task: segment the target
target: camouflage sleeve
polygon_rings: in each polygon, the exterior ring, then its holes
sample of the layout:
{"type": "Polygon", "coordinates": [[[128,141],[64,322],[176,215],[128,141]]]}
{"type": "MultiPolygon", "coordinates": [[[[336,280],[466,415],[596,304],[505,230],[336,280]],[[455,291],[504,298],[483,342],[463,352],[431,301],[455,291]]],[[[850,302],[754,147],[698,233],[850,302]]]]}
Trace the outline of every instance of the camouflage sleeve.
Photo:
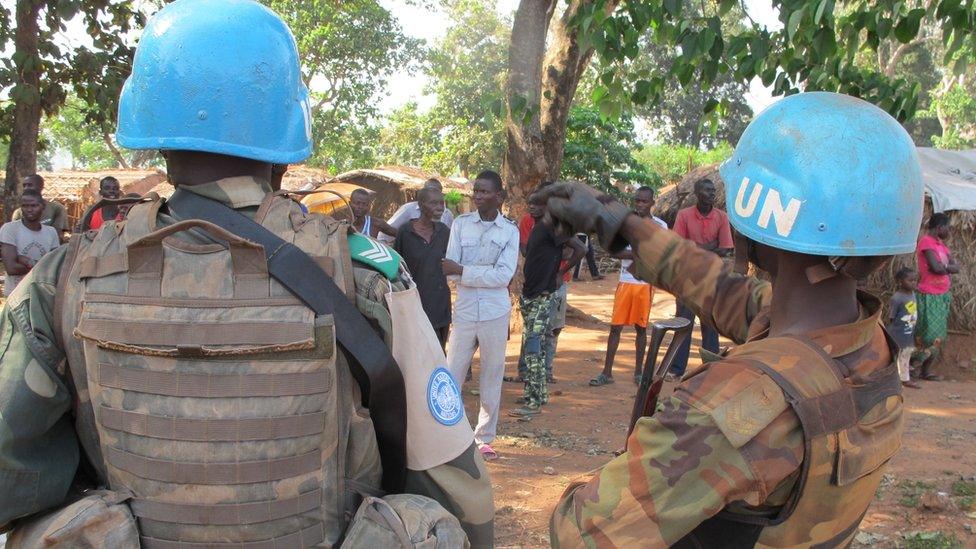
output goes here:
{"type": "Polygon", "coordinates": [[[587,482],[570,485],[557,505],[550,522],[550,534],[553,547],[592,547],[665,546],[674,544],[701,523],[735,501],[752,506],[783,503],[794,474],[803,458],[802,432],[795,415],[787,408],[784,396],[769,377],[728,363],[689,377],[656,416],[639,420],[628,442],[628,451],[609,463],[587,482]]]}
{"type": "Polygon", "coordinates": [[[424,471],[408,470],[405,492],[427,496],[437,501],[459,520],[473,548],[489,548],[493,546],[494,533],[493,531],[494,507],[491,483],[487,468],[473,443],[467,450],[451,461],[424,471]]]}
{"type": "Polygon", "coordinates": [[[717,329],[719,333],[737,343],[742,343],[747,339],[749,325],[759,312],[770,305],[771,291],[769,283],[753,277],[742,276],[731,271],[732,266],[723,261],[715,254],[701,249],[691,241],[682,238],[673,232],[649,227],[654,224],[648,221],[646,231],[643,227],[636,242],[631,242],[635,249],[637,275],[644,280],[675,295],[701,319],[717,329]]]}
{"type": "Polygon", "coordinates": [[[53,318],[55,286],[66,249],[62,247],[44,257],[22,281],[0,311],[0,530],[13,519],[57,505],[64,499],[75,473],[79,457],[78,445],[70,419],[66,412],[71,406],[71,397],[66,381],[64,354],[56,343],[53,318]]]}

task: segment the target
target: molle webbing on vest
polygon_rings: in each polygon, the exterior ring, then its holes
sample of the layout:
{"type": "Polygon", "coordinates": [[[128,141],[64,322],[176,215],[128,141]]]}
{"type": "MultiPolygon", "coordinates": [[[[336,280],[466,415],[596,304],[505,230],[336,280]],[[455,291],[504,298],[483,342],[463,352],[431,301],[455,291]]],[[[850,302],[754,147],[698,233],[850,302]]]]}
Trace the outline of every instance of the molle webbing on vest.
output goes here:
{"type": "Polygon", "coordinates": [[[145,479],[181,484],[219,485],[224,484],[244,484],[283,479],[315,471],[321,464],[321,453],[317,450],[301,455],[255,461],[221,463],[205,462],[188,462],[172,460],[147,458],[108,446],[105,451],[106,460],[114,466],[145,479]]]}
{"type": "Polygon", "coordinates": [[[216,322],[187,323],[144,320],[135,325],[123,320],[86,318],[78,328],[80,335],[94,340],[125,344],[134,344],[154,346],[197,347],[225,345],[273,345],[294,348],[296,344],[307,348],[312,346],[311,326],[306,323],[270,322],[257,322],[245,324],[228,324],[216,322]],[[302,338],[296,342],[296,337],[302,338]]]}
{"type": "Polygon", "coordinates": [[[216,543],[212,542],[196,543],[192,542],[163,540],[145,536],[140,537],[142,547],[146,549],[219,549],[223,548],[234,549],[273,549],[313,547],[325,541],[325,533],[324,526],[320,523],[296,532],[271,539],[252,542],[228,543],[216,543]]]}
{"type": "Polygon", "coordinates": [[[314,435],[322,432],[326,417],[324,412],[311,413],[294,416],[236,419],[216,419],[212,418],[194,419],[171,417],[166,417],[110,408],[103,405],[99,412],[100,423],[107,428],[133,434],[155,438],[190,441],[229,441],[274,440],[314,435]]]}
{"type": "MultiPolygon", "coordinates": [[[[81,248],[70,282],[83,288],[77,294],[78,314],[63,330],[75,334],[73,361],[81,363],[98,434],[98,448],[107,481],[115,490],[129,494],[144,547],[169,549],[296,547],[335,544],[343,533],[344,456],[339,453],[340,403],[349,399],[336,390],[335,320],[329,315],[317,315],[269,277],[263,248],[200,220],[185,221],[154,232],[154,208],[140,207],[115,236],[104,231],[86,248],[81,248]]],[[[325,258],[335,246],[318,222],[306,224],[314,251],[325,258]]]]}
{"type": "Polygon", "coordinates": [[[222,398],[292,396],[307,395],[328,392],[332,387],[332,380],[327,372],[307,372],[284,374],[257,374],[219,375],[156,371],[138,370],[110,364],[101,364],[97,367],[99,384],[107,387],[152,394],[180,397],[222,398]]]}
{"type": "Polygon", "coordinates": [[[236,504],[205,505],[172,503],[133,498],[129,504],[133,513],[136,517],[165,522],[206,525],[237,525],[254,524],[288,517],[314,510],[321,505],[322,491],[318,488],[295,497],[268,502],[259,502],[236,504]]]}

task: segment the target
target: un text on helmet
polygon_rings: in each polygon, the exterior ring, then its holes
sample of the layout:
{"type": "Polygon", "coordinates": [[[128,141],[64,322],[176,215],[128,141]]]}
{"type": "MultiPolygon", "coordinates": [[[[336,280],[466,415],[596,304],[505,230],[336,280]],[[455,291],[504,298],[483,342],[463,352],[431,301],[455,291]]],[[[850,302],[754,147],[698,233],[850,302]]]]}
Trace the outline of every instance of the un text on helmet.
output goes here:
{"type": "MultiPolygon", "coordinates": [[[[777,234],[782,237],[788,237],[792,231],[802,205],[800,200],[790,197],[785,207],[782,202],[781,195],[776,189],[769,188],[765,194],[756,223],[761,229],[767,229],[770,221],[774,223],[777,234]]],[[[734,205],[736,214],[743,218],[750,218],[756,210],[760,198],[763,194],[764,186],[758,182],[754,182],[746,202],[747,190],[750,186],[749,177],[744,177],[738,189],[734,205]]]]}

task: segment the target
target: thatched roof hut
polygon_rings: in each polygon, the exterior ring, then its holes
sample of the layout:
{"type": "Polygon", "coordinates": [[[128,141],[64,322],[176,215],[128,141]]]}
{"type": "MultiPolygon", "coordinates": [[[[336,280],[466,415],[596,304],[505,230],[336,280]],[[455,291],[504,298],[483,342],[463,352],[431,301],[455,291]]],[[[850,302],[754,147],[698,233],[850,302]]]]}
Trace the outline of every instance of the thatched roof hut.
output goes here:
{"type": "Polygon", "coordinates": [[[70,226],[74,226],[88,207],[98,200],[98,184],[101,179],[107,176],[112,176],[118,179],[124,192],[139,192],[127,190],[134,186],[144,186],[165,180],[165,175],[157,170],[130,170],[119,169],[93,172],[87,171],[70,171],[38,172],[45,179],[44,194],[45,199],[61,203],[65,208],[69,218],[70,226]]]}
{"type": "Polygon", "coordinates": [[[470,188],[456,180],[431,172],[426,172],[418,168],[406,166],[383,166],[373,169],[363,169],[346,172],[338,175],[331,181],[355,184],[374,192],[372,214],[381,217],[389,217],[400,205],[413,200],[427,179],[434,178],[440,180],[446,192],[457,189],[465,198],[461,204],[459,213],[469,212],[472,208],[470,188]]]}
{"type": "MultiPolygon", "coordinates": [[[[953,298],[949,322],[950,328],[968,331],[976,330],[976,267],[976,215],[976,211],[955,210],[946,212],[950,216],[951,230],[947,243],[956,261],[964,267],[959,274],[953,276],[952,283],[953,298]]],[[[678,210],[696,204],[693,189],[695,182],[706,177],[712,180],[717,187],[716,208],[726,209],[725,185],[718,171],[718,165],[714,164],[697,168],[688,173],[678,184],[665,187],[660,190],[653,213],[672,226],[678,210]]],[[[867,287],[870,291],[887,299],[895,288],[894,273],[903,266],[917,268],[915,254],[905,254],[896,257],[887,265],[868,279],[867,287]]],[[[920,238],[933,211],[932,200],[927,191],[925,199],[925,211],[919,233],[920,238]]]]}

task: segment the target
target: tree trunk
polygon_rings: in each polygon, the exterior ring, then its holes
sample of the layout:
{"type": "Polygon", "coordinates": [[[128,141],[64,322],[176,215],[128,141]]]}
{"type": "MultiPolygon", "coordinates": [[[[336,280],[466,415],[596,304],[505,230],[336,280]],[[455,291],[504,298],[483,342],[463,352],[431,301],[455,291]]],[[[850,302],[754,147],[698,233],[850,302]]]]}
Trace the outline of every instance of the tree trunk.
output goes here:
{"type": "Polygon", "coordinates": [[[102,132],[102,137],[104,142],[117,162],[119,167],[123,169],[129,169],[130,167],[126,160],[114,143],[112,138],[107,131],[103,127],[102,132]]]}
{"type": "Polygon", "coordinates": [[[540,117],[542,94],[542,65],[545,54],[545,43],[549,25],[557,0],[522,0],[514,16],[509,55],[509,72],[507,84],[507,118],[506,123],[507,145],[502,168],[502,176],[508,187],[510,216],[517,217],[524,213],[526,196],[551,172],[546,163],[540,117]]]}
{"type": "Polygon", "coordinates": [[[13,58],[16,62],[17,77],[15,82],[13,123],[4,186],[3,202],[4,210],[4,221],[8,220],[17,206],[17,200],[21,179],[36,172],[37,160],[37,146],[41,111],[40,80],[42,68],[38,52],[39,34],[39,12],[44,3],[36,0],[19,0],[16,5],[15,51],[13,58]]]}
{"type": "MultiPolygon", "coordinates": [[[[557,1],[521,0],[514,19],[509,56],[509,72],[507,86],[508,115],[506,123],[507,145],[501,173],[509,191],[509,215],[517,219],[525,210],[526,197],[543,181],[557,179],[561,171],[569,112],[581,77],[593,54],[592,47],[581,51],[578,34],[568,23],[588,0],[572,0],[554,24],[551,35],[549,29],[557,1]],[[550,36],[550,46],[546,48],[546,36],[550,36]],[[515,108],[524,103],[524,109],[515,108]]],[[[614,10],[618,1],[608,1],[605,6],[608,12],[614,10]]]]}

